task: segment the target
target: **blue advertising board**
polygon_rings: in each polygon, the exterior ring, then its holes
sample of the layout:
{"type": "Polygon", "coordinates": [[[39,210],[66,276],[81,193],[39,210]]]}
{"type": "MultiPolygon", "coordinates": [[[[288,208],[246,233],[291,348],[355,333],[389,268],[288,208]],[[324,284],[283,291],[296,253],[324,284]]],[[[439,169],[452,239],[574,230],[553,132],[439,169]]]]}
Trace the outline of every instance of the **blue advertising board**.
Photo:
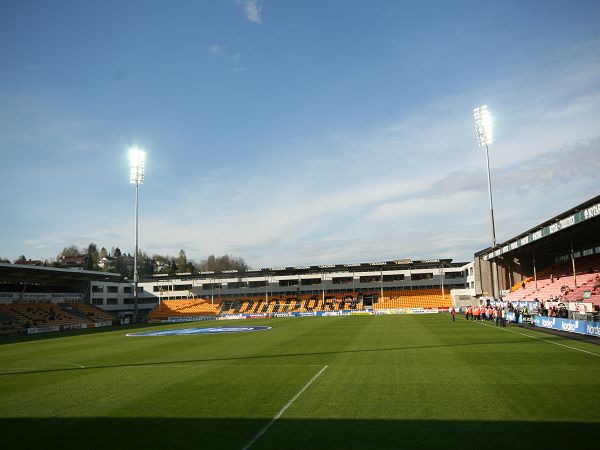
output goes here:
{"type": "Polygon", "coordinates": [[[563,319],[554,317],[534,316],[534,325],[540,327],[581,334],[596,336],[600,336],[600,322],[592,322],[579,320],[563,319]]]}

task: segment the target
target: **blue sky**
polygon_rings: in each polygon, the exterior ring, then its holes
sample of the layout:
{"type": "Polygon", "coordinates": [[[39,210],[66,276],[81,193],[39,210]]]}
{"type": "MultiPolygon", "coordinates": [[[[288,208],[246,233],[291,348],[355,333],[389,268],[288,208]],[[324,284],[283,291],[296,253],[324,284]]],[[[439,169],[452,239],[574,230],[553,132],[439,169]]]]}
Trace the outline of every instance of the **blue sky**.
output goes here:
{"type": "Polygon", "coordinates": [[[600,3],[596,1],[293,1],[289,0],[155,1],[3,1],[0,5],[0,189],[1,195],[0,256],[14,259],[23,252],[28,258],[53,258],[64,246],[96,244],[133,251],[133,187],[128,184],[127,148],[136,144],[148,150],[146,181],[140,191],[140,247],[148,253],[177,254],[182,247],[192,259],[231,252],[257,267],[395,259],[447,257],[464,261],[490,243],[484,154],[476,145],[471,109],[486,102],[494,115],[496,140],[490,149],[498,242],[506,239],[600,193],[600,3]]]}

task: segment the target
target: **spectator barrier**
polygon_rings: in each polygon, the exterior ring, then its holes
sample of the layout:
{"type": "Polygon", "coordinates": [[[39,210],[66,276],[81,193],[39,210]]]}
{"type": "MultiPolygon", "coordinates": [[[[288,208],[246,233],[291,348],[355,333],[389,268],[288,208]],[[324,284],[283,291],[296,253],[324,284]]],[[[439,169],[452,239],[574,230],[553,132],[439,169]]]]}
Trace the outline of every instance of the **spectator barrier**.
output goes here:
{"type": "Polygon", "coordinates": [[[534,316],[534,326],[568,332],[594,336],[600,336],[600,322],[593,322],[580,320],[564,319],[554,317],[534,316]]]}

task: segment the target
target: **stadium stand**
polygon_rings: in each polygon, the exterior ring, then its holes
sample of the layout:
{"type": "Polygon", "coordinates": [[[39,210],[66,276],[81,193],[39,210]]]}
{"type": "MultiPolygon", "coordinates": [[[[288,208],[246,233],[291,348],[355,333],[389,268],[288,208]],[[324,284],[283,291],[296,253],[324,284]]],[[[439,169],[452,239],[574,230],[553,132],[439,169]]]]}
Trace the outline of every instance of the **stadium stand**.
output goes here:
{"type": "Polygon", "coordinates": [[[583,300],[585,291],[590,291],[590,297],[585,301],[600,305],[600,255],[591,255],[577,259],[576,277],[573,276],[572,265],[568,263],[546,268],[540,272],[537,278],[537,289],[534,279],[530,277],[519,285],[515,285],[509,294],[503,298],[508,301],[527,300],[536,299],[542,301],[554,300],[571,301],[578,301],[583,300]]]}
{"type": "Polygon", "coordinates": [[[114,324],[118,322],[114,316],[107,312],[92,305],[87,304],[83,303],[71,303],[67,304],[61,304],[61,308],[68,312],[92,322],[103,322],[110,321],[114,324]]]}
{"type": "Polygon", "coordinates": [[[443,295],[440,289],[429,290],[408,290],[386,291],[387,295],[383,297],[383,301],[378,302],[375,306],[375,309],[412,308],[447,308],[452,306],[452,299],[449,290],[445,288],[443,295]]]}
{"type": "Polygon", "coordinates": [[[6,311],[0,309],[0,335],[4,335],[15,334],[19,333],[21,330],[14,315],[13,315],[6,311]]]}
{"type": "Polygon", "coordinates": [[[190,317],[215,316],[219,314],[220,312],[218,305],[213,305],[201,299],[190,299],[188,300],[164,300],[148,313],[146,317],[147,321],[154,322],[165,320],[172,317],[190,317]]]}
{"type": "MultiPolygon", "coordinates": [[[[361,310],[365,309],[362,299],[366,296],[379,297],[379,291],[374,292],[360,292],[326,293],[324,300],[322,295],[301,293],[290,295],[277,295],[269,297],[267,304],[265,296],[249,296],[237,299],[223,299],[213,298],[214,302],[220,306],[219,313],[225,315],[248,314],[272,314],[294,312],[332,312],[344,310],[361,310]]],[[[452,306],[452,300],[449,289],[445,289],[443,296],[440,289],[416,289],[412,290],[389,290],[384,292],[384,297],[373,303],[373,309],[414,308],[446,308],[452,306]]],[[[175,300],[172,302],[181,302],[181,300],[175,300]]]]}
{"type": "Polygon", "coordinates": [[[48,327],[57,326],[62,329],[71,327],[75,327],[81,324],[93,324],[93,322],[69,313],[56,304],[46,303],[36,303],[34,304],[0,304],[0,311],[7,313],[14,317],[19,328],[24,329],[32,327],[48,327]]]}

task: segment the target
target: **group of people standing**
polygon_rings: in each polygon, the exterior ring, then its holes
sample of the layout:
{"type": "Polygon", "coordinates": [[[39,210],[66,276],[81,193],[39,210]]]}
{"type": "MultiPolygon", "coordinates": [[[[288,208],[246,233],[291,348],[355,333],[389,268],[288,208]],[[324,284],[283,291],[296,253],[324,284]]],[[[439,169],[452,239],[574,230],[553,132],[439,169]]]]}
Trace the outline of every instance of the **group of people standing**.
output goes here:
{"type": "MultiPolygon", "coordinates": [[[[465,318],[468,320],[484,321],[485,320],[490,321],[494,321],[496,326],[501,326],[505,327],[507,322],[507,309],[500,307],[495,308],[491,306],[486,307],[484,306],[478,306],[474,307],[468,306],[466,310],[465,318]]],[[[517,319],[518,322],[518,316],[517,319]]]]}

